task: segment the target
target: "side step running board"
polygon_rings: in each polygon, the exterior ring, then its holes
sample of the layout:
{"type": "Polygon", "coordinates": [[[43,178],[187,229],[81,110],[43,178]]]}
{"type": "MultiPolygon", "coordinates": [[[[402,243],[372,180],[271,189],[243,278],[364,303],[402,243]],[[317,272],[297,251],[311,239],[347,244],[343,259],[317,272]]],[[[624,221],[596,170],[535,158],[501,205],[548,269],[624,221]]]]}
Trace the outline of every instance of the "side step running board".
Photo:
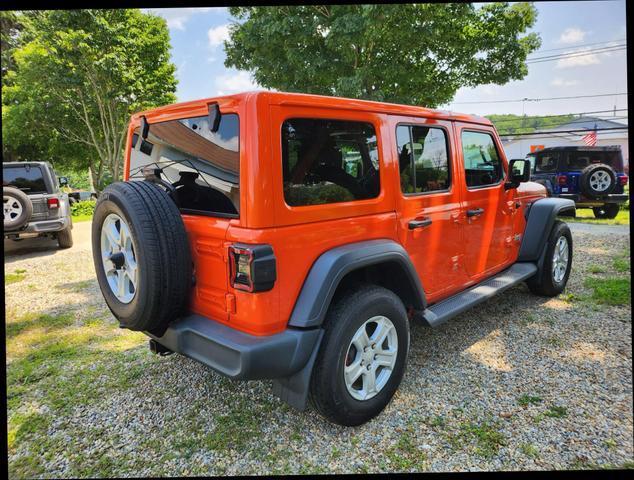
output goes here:
{"type": "Polygon", "coordinates": [[[509,268],[486,280],[462,292],[429,307],[423,313],[423,318],[431,327],[435,327],[445,322],[453,317],[511,287],[529,278],[537,272],[537,266],[533,263],[523,262],[521,263],[516,263],[509,268]]]}

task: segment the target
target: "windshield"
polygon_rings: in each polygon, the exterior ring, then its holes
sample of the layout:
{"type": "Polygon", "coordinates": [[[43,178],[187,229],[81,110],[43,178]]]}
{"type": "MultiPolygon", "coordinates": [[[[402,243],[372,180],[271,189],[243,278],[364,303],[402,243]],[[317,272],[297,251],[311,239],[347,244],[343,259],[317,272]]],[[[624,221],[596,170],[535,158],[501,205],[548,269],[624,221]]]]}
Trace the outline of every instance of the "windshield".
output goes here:
{"type": "Polygon", "coordinates": [[[40,167],[36,166],[24,165],[26,166],[7,166],[3,167],[3,186],[11,186],[21,190],[28,194],[47,193],[45,181],[40,167]]]}
{"type": "Polygon", "coordinates": [[[169,182],[176,187],[178,205],[182,209],[197,212],[208,212],[230,216],[237,216],[239,212],[239,123],[238,114],[222,114],[218,132],[210,132],[207,116],[196,117],[151,124],[148,136],[145,140],[140,137],[140,129],[136,129],[133,135],[130,160],[130,179],[143,180],[142,167],[152,165],[162,169],[161,178],[169,182]]]}

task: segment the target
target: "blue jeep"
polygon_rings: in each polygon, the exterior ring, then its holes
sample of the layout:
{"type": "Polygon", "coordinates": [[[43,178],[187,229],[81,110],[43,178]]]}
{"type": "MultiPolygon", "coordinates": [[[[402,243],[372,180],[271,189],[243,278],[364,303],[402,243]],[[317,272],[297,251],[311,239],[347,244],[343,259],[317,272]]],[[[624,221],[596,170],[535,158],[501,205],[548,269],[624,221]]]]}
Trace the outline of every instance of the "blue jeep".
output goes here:
{"type": "Polygon", "coordinates": [[[620,146],[612,146],[590,147],[564,146],[560,147],[549,147],[527,155],[533,166],[532,180],[544,185],[549,196],[573,199],[578,208],[592,208],[596,218],[614,219],[618,213],[620,204],[628,201],[628,195],[624,193],[624,187],[628,181],[628,176],[623,171],[623,159],[620,146]]]}

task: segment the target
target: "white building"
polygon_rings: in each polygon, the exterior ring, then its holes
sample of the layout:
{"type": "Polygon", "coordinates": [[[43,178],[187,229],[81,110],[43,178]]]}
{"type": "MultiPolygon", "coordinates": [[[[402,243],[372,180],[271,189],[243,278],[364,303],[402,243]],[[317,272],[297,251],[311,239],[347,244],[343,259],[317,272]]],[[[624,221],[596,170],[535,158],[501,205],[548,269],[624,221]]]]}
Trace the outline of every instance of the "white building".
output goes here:
{"type": "Polygon", "coordinates": [[[531,135],[510,135],[500,136],[508,159],[523,158],[529,153],[543,148],[559,146],[585,146],[582,137],[596,128],[598,128],[596,146],[620,145],[625,165],[629,165],[628,133],[627,124],[609,120],[592,117],[580,117],[554,128],[541,130],[546,133],[531,135]],[[602,128],[618,128],[620,126],[624,130],[601,131],[602,128]],[[571,133],[560,133],[568,130],[584,130],[583,132],[571,133]]]}

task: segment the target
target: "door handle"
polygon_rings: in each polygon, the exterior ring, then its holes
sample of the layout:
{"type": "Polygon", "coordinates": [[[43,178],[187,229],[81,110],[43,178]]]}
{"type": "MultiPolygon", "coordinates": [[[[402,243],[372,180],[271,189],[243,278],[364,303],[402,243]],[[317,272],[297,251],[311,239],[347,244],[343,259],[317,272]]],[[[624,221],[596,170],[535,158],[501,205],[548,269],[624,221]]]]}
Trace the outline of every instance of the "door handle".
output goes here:
{"type": "Polygon", "coordinates": [[[422,228],[431,225],[432,221],[430,218],[424,218],[420,220],[413,220],[408,223],[408,228],[411,230],[419,228],[422,228]]]}
{"type": "Polygon", "coordinates": [[[467,217],[470,217],[482,215],[484,213],[484,209],[482,208],[477,208],[475,209],[471,209],[466,212],[467,217]]]}

